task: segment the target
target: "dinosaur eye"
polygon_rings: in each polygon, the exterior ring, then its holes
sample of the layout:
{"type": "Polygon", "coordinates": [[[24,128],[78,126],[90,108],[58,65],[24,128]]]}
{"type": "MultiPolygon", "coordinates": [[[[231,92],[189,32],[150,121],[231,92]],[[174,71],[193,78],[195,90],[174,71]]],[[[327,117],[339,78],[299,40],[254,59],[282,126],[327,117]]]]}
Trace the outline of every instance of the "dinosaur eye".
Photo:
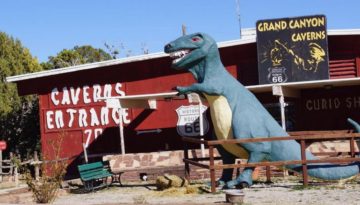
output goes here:
{"type": "Polygon", "coordinates": [[[199,37],[193,37],[192,40],[193,42],[197,42],[201,40],[199,37]]]}

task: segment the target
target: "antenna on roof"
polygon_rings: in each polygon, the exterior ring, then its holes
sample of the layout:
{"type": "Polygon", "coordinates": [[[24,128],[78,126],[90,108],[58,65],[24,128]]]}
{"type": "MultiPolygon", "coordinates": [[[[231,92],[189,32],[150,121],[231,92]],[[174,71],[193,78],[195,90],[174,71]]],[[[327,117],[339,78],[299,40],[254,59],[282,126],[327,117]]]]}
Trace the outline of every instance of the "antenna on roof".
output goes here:
{"type": "Polygon", "coordinates": [[[236,12],[238,20],[239,26],[240,35],[240,39],[242,38],[241,23],[240,8],[240,0],[235,0],[236,4],[236,12]]]}
{"type": "Polygon", "coordinates": [[[185,36],[186,34],[186,28],[185,24],[182,24],[182,35],[185,36]]]}

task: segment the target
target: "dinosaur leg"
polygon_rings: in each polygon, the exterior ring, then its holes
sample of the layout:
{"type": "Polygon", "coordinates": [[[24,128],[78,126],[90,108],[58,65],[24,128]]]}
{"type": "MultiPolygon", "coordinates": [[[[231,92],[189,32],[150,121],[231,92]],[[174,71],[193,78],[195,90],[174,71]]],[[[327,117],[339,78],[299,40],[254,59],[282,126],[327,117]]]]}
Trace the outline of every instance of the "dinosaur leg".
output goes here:
{"type": "MultiPolygon", "coordinates": [[[[240,188],[245,188],[251,186],[253,183],[252,179],[252,175],[254,168],[255,167],[248,167],[243,170],[243,172],[234,180],[232,180],[226,183],[227,188],[232,188],[236,186],[240,186],[240,188]]],[[[258,162],[263,161],[266,155],[264,153],[260,152],[250,152],[248,163],[258,162]]]]}
{"type": "MultiPolygon", "coordinates": [[[[234,164],[235,162],[235,157],[224,149],[222,146],[217,146],[217,149],[220,154],[221,155],[223,164],[234,164]]],[[[228,168],[230,169],[225,169],[223,170],[221,178],[218,180],[217,185],[220,186],[224,186],[226,182],[232,180],[233,172],[233,168],[228,168]]]]}

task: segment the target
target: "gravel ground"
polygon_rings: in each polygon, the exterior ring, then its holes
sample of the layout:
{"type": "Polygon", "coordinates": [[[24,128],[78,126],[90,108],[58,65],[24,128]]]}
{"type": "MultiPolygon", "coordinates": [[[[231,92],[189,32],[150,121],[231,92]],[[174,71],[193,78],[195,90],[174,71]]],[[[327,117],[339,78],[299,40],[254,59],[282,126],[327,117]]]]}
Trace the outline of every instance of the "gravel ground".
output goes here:
{"type": "MultiPolygon", "coordinates": [[[[305,189],[300,183],[288,182],[279,182],[269,185],[261,183],[255,184],[252,188],[244,190],[245,195],[244,204],[300,204],[305,205],[314,204],[319,205],[324,204],[328,205],[349,204],[360,204],[360,188],[359,179],[343,185],[334,183],[326,185],[322,185],[316,184],[305,189]]],[[[221,204],[225,203],[225,192],[219,191],[215,194],[206,193],[200,194],[176,194],[156,191],[154,186],[145,186],[144,184],[136,186],[114,187],[93,193],[83,194],[63,194],[53,203],[58,204],[142,204],[221,204]]]]}
{"type": "MultiPolygon", "coordinates": [[[[253,204],[255,205],[260,204],[272,205],[277,204],[317,205],[360,204],[360,176],[356,179],[345,184],[341,184],[333,183],[325,185],[317,184],[304,188],[297,180],[285,181],[281,179],[270,185],[259,183],[255,184],[252,188],[242,190],[245,193],[244,204],[248,205],[253,204]]],[[[139,184],[128,184],[123,187],[117,186],[113,186],[107,189],[100,190],[93,193],[84,193],[82,188],[71,189],[70,193],[65,190],[60,190],[59,195],[53,204],[64,204],[68,205],[77,204],[106,204],[110,205],[117,204],[217,204],[225,204],[225,193],[220,190],[215,194],[208,193],[196,194],[180,194],[174,191],[156,191],[156,187],[147,183],[139,184]]],[[[0,193],[0,203],[13,204],[28,204],[33,203],[31,193],[27,191],[23,187],[22,191],[12,192],[9,194],[0,193]]]]}

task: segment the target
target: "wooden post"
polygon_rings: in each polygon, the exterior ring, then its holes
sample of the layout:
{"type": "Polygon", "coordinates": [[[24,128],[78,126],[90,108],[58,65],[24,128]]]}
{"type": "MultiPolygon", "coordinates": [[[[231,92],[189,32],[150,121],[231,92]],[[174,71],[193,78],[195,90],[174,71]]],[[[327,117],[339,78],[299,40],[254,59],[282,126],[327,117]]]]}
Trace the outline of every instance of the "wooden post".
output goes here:
{"type": "MultiPolygon", "coordinates": [[[[13,153],[11,152],[9,153],[10,161],[10,168],[9,172],[12,177],[13,174],[13,159],[12,161],[13,157],[13,153]]],[[[10,178],[11,180],[11,177],[10,178]]]]}
{"type": "Polygon", "coordinates": [[[0,150],[0,182],[2,182],[2,162],[3,164],[2,159],[2,150],[0,150]]]}
{"type": "Polygon", "coordinates": [[[209,147],[209,155],[210,171],[211,187],[211,192],[214,193],[216,192],[216,184],[214,163],[214,147],[215,146],[211,145],[209,147]]]}
{"type": "Polygon", "coordinates": [[[88,162],[87,149],[85,143],[83,143],[83,147],[84,155],[85,163],[89,163],[88,162]]]}
{"type": "Polygon", "coordinates": [[[302,164],[302,170],[303,174],[302,172],[303,178],[303,185],[306,186],[308,185],[308,181],[307,166],[306,161],[305,163],[306,157],[306,152],[305,148],[306,148],[305,140],[303,139],[301,139],[301,160],[303,161],[302,164]]]}
{"type": "Polygon", "coordinates": [[[125,146],[124,135],[124,131],[123,118],[122,120],[123,116],[122,114],[123,110],[122,108],[119,108],[119,126],[120,138],[121,154],[124,155],[125,155],[125,146]]]}
{"type": "Polygon", "coordinates": [[[271,180],[271,171],[270,166],[266,166],[266,180],[267,178],[266,183],[272,183],[271,180]]]}
{"type": "Polygon", "coordinates": [[[283,95],[279,97],[280,108],[281,118],[281,123],[282,127],[286,132],[286,123],[285,108],[285,100],[283,95]]]}
{"type": "Polygon", "coordinates": [[[34,160],[35,164],[34,166],[35,176],[35,180],[38,181],[39,179],[40,171],[39,164],[40,166],[39,161],[38,155],[36,150],[35,152],[34,150],[34,160]]]}
{"type": "Polygon", "coordinates": [[[355,141],[353,136],[350,140],[350,147],[351,157],[355,157],[355,143],[354,145],[355,141]]]}
{"type": "MultiPolygon", "coordinates": [[[[188,162],[186,160],[185,163],[185,177],[189,182],[190,180],[190,167],[188,162]]],[[[185,160],[189,159],[188,151],[188,147],[186,142],[185,141],[184,148],[184,159],[187,159],[185,160]]]]}
{"type": "MultiPolygon", "coordinates": [[[[203,118],[202,107],[203,105],[201,101],[200,95],[197,94],[198,100],[199,117],[200,134],[201,137],[203,137],[204,133],[203,122],[203,118]]],[[[201,154],[204,159],[205,155],[205,146],[203,143],[200,145],[201,149],[201,154]]],[[[201,138],[201,140],[204,140],[204,138],[201,138]]]]}
{"type": "Polygon", "coordinates": [[[21,156],[18,152],[17,157],[17,162],[20,164],[15,164],[15,172],[14,170],[15,174],[14,172],[15,184],[17,188],[19,185],[19,167],[17,166],[20,166],[21,160],[21,156]]]}
{"type": "Polygon", "coordinates": [[[19,167],[15,166],[14,177],[16,187],[20,186],[19,185],[18,174],[18,168],[19,167]]]}

